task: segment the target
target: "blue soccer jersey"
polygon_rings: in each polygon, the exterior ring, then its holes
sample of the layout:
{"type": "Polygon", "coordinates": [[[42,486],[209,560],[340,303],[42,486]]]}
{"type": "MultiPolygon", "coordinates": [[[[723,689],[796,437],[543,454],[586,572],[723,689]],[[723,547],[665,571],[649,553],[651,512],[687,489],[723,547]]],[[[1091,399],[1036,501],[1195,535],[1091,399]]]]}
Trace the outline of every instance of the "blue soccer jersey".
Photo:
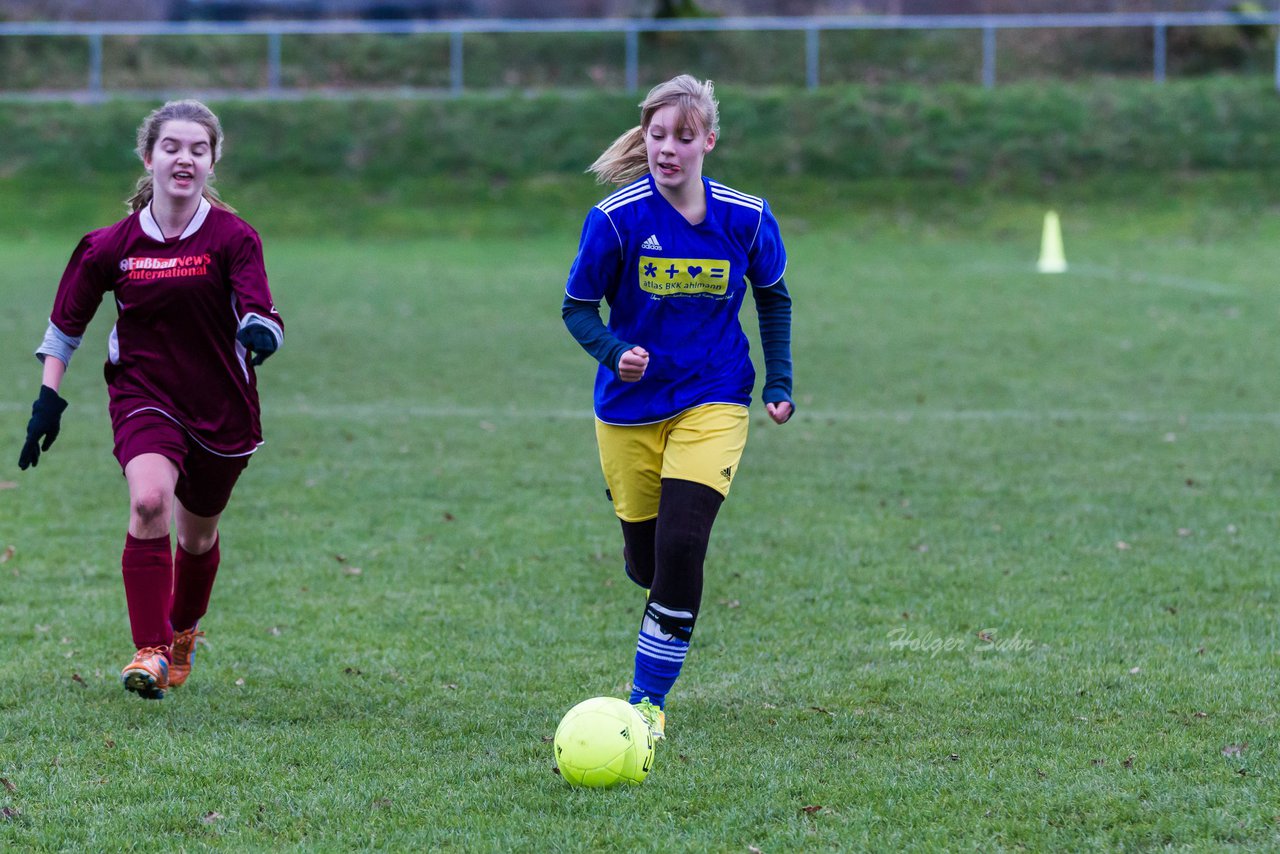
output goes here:
{"type": "Polygon", "coordinates": [[[611,368],[600,366],[595,382],[594,401],[597,418],[609,424],[632,425],[662,421],[696,405],[718,403],[749,405],[755,377],[739,315],[748,283],[757,288],[771,287],[783,277],[787,258],[776,221],[765,201],[703,177],[707,209],[705,221],[692,226],[659,192],[648,174],[602,200],[589,212],[566,288],[568,298],[589,302],[606,301],[610,308],[607,328],[623,342],[649,351],[650,359],[644,378],[635,383],[622,382],[611,368]]]}

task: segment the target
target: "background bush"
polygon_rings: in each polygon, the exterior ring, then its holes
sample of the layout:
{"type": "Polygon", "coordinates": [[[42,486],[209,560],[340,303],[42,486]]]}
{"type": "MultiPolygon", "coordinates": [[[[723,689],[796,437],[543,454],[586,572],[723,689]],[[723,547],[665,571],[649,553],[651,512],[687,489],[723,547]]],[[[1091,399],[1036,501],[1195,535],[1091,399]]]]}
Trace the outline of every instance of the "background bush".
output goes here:
{"type": "MultiPolygon", "coordinates": [[[[721,88],[722,134],[712,173],[724,181],[754,181],[759,176],[806,176],[819,180],[860,180],[874,178],[941,178],[956,182],[1036,183],[1107,174],[1176,172],[1182,170],[1253,170],[1280,167],[1280,112],[1272,84],[1240,77],[1154,84],[1115,80],[1087,84],[1011,85],[990,90],[969,86],[899,86],[745,91],[721,88]]],[[[225,170],[238,180],[340,176],[387,187],[410,178],[437,177],[483,185],[550,175],[577,175],[621,132],[638,121],[637,96],[609,94],[547,95],[535,96],[467,96],[455,99],[385,99],[213,102],[229,133],[225,170]]],[[[157,102],[118,100],[97,105],[0,103],[0,158],[5,174],[85,179],[119,175],[126,182],[139,171],[131,146],[136,125],[157,102]]]]}

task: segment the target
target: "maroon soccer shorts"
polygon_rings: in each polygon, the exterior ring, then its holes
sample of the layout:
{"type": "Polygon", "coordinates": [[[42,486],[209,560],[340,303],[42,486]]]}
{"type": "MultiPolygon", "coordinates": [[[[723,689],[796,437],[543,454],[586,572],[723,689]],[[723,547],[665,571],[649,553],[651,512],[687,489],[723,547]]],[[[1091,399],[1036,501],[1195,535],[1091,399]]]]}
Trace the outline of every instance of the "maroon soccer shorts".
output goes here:
{"type": "Polygon", "coordinates": [[[123,469],[131,459],[146,453],[159,454],[174,462],[179,472],[175,495],[186,509],[197,516],[210,517],[219,515],[225,508],[239,476],[248,464],[249,456],[229,457],[216,455],[198,444],[182,427],[159,412],[142,411],[124,420],[115,434],[115,455],[123,469]]]}

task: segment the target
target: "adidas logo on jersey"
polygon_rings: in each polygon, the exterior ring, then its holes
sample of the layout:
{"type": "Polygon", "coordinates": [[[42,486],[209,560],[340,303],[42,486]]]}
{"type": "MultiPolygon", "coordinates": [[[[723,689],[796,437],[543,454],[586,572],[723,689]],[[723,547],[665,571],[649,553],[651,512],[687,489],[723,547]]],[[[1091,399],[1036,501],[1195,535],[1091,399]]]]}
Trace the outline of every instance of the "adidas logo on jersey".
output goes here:
{"type": "Polygon", "coordinates": [[[641,248],[645,250],[658,251],[662,251],[662,247],[655,235],[652,235],[642,243],[641,248]]]}

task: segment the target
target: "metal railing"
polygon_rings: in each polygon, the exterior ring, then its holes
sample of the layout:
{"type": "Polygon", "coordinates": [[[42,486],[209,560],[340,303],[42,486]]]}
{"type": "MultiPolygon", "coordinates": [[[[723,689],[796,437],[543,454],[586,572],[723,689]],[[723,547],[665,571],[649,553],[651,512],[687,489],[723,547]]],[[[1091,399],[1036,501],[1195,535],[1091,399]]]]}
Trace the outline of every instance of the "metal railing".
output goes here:
{"type": "MultiPolygon", "coordinates": [[[[1205,12],[1187,13],[1056,14],[908,16],[846,16],[721,18],[659,20],[613,19],[354,21],[14,23],[0,23],[0,37],[27,36],[84,37],[89,43],[87,86],[84,90],[31,93],[7,92],[0,81],[0,98],[22,97],[100,99],[108,95],[103,83],[103,39],[111,36],[266,36],[266,87],[239,89],[234,94],[262,97],[289,97],[313,92],[304,88],[287,88],[282,85],[282,40],[288,36],[308,35],[429,34],[449,36],[449,95],[464,92],[465,36],[473,34],[617,33],[622,35],[625,88],[632,92],[639,90],[640,36],[646,33],[685,32],[803,32],[805,84],[811,89],[820,86],[820,34],[835,31],[980,31],[982,36],[982,85],[994,88],[997,78],[996,33],[1003,30],[1148,28],[1153,31],[1152,80],[1164,83],[1167,69],[1167,32],[1170,27],[1280,26],[1280,13],[1245,14],[1205,12]]],[[[1278,38],[1274,49],[1274,84],[1280,91],[1280,42],[1278,38]]]]}

